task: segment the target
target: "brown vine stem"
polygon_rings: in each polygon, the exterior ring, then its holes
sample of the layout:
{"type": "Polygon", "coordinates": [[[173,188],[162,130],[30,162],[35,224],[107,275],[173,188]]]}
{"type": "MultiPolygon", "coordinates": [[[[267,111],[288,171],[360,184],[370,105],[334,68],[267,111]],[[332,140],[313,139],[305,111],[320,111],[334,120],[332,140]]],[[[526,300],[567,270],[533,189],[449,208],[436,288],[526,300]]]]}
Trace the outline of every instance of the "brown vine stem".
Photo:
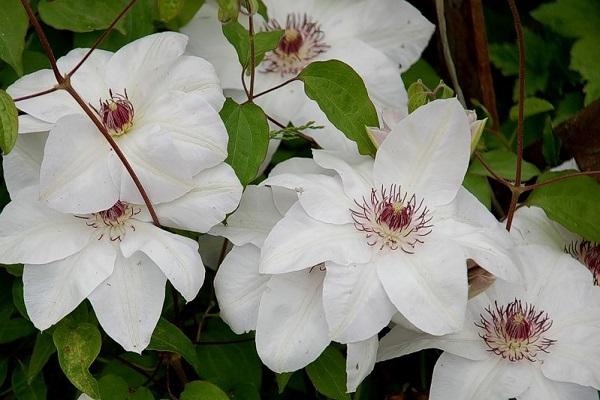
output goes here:
{"type": "Polygon", "coordinates": [[[264,91],[254,95],[252,99],[255,99],[262,96],[272,92],[289,84],[299,79],[298,78],[297,76],[295,77],[290,79],[284,82],[264,91]]]}
{"type": "Polygon", "coordinates": [[[585,171],[583,172],[578,172],[565,175],[550,179],[546,181],[525,186],[521,187],[521,192],[525,192],[551,185],[555,183],[576,177],[583,176],[600,176],[600,171],[585,171]]]}
{"type": "Polygon", "coordinates": [[[15,103],[17,102],[26,100],[45,95],[53,92],[58,90],[59,88],[55,86],[55,87],[45,90],[36,93],[21,97],[13,99],[15,103]]]}
{"type": "Polygon", "coordinates": [[[124,154],[120,149],[104,125],[72,86],[68,75],[63,77],[58,68],[55,56],[41,25],[27,0],[20,0],[36,32],[45,53],[48,58],[58,84],[55,88],[67,91],[79,105],[85,113],[93,122],[110,145],[124,166],[140,193],[155,225],[160,227],[158,217],[152,204],[141,182],[124,154]]]}
{"type": "Polygon", "coordinates": [[[524,113],[525,69],[525,48],[523,31],[519,13],[514,0],[507,0],[512,14],[515,29],[517,37],[519,54],[519,78],[518,85],[519,89],[518,106],[517,144],[517,158],[515,180],[506,221],[506,229],[510,231],[514,215],[522,188],[521,189],[522,175],[523,147],[523,129],[524,113]]]}
{"type": "Polygon", "coordinates": [[[485,160],[477,150],[473,154],[484,167],[492,176],[492,178],[501,183],[505,186],[512,190],[513,186],[513,184],[498,175],[492,168],[485,160]]]}
{"type": "MultiPolygon", "coordinates": [[[[249,31],[250,53],[250,85],[248,98],[251,103],[254,99],[255,77],[256,61],[255,43],[255,39],[254,22],[253,13],[249,12],[249,31]]],[[[247,7],[250,12],[251,7],[248,1],[247,7]]]]}
{"type": "Polygon", "coordinates": [[[72,76],[90,56],[101,44],[112,30],[114,29],[116,25],[130,10],[135,4],[138,0],[131,0],[127,5],[120,13],[112,22],[109,26],[96,40],[88,51],[84,56],[78,63],[67,75],[72,76]]]}

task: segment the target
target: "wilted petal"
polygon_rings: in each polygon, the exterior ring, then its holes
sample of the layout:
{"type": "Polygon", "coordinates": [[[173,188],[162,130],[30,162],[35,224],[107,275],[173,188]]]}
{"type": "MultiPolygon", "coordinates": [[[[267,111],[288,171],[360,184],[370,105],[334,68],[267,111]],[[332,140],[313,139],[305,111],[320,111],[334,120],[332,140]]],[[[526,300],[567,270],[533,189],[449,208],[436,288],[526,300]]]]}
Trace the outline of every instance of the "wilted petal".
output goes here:
{"type": "Polygon", "coordinates": [[[112,274],[115,262],[116,254],[114,246],[106,241],[93,240],[82,250],[64,259],[47,264],[37,265],[25,264],[23,272],[24,299],[28,315],[35,326],[41,330],[45,330],[59,321],[73,310],[99,285],[112,274]]]}
{"type": "Polygon", "coordinates": [[[235,333],[240,334],[256,329],[260,301],[271,276],[260,274],[258,270],[260,251],[255,245],[248,244],[240,247],[234,247],[228,254],[219,267],[214,282],[215,292],[219,305],[221,318],[228,324],[235,333]]]}
{"type": "Polygon", "coordinates": [[[127,351],[141,353],[148,345],[161,313],[165,294],[166,277],[147,256],[139,252],[129,257],[125,257],[117,251],[117,257],[113,273],[90,294],[89,298],[101,326],[107,334],[127,351]]]}
{"type": "Polygon", "coordinates": [[[322,286],[324,274],[319,268],[315,268],[279,275],[273,276],[269,282],[261,300],[256,331],[256,344],[258,353],[265,365],[274,371],[280,373],[294,371],[302,368],[317,358],[330,342],[322,302],[322,286]]]}

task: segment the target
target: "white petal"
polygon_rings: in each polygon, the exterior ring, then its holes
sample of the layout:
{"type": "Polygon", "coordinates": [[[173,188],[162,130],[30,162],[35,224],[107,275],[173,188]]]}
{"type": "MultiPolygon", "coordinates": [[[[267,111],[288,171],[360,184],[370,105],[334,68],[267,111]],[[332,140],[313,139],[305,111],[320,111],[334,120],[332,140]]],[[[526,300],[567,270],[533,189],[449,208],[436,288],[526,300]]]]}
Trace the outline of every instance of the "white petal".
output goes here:
{"type": "Polygon", "coordinates": [[[581,238],[570,232],[559,224],[549,219],[546,215],[543,209],[531,206],[523,206],[516,211],[514,216],[512,228],[511,232],[514,238],[522,244],[536,244],[550,246],[563,251],[568,244],[581,238]]]}
{"type": "Polygon", "coordinates": [[[166,90],[175,90],[202,96],[216,111],[220,111],[225,100],[214,66],[204,59],[199,57],[183,55],[179,57],[175,63],[170,66],[166,75],[159,83],[155,89],[155,93],[159,93],[166,90]]]}
{"type": "Polygon", "coordinates": [[[121,243],[121,249],[125,257],[130,257],[139,251],[145,253],[158,267],[168,279],[176,290],[188,301],[192,301],[198,293],[204,281],[205,271],[198,249],[198,243],[188,238],[167,232],[149,223],[135,223],[135,231],[129,232],[121,243]]]}
{"type": "Polygon", "coordinates": [[[260,248],[264,240],[275,224],[282,218],[273,201],[273,196],[270,188],[248,185],[242,195],[238,209],[228,219],[226,225],[219,225],[212,228],[209,234],[223,236],[232,241],[235,245],[239,246],[250,243],[260,248]]]}
{"type": "Polygon", "coordinates": [[[353,223],[352,216],[350,209],[355,205],[351,199],[346,195],[342,188],[341,182],[337,179],[326,175],[316,174],[281,174],[270,177],[261,183],[261,185],[270,186],[283,187],[296,192],[301,205],[309,216],[323,222],[334,224],[348,224],[353,223]]]}
{"type": "Polygon", "coordinates": [[[154,98],[155,89],[167,75],[169,69],[185,51],[188,39],[185,35],[173,32],[162,32],[146,36],[130,43],[121,48],[111,57],[106,67],[106,79],[108,86],[118,93],[123,93],[126,88],[129,98],[137,110],[145,108],[146,102],[154,98]]]}
{"type": "Polygon", "coordinates": [[[314,159],[310,158],[293,157],[275,165],[271,171],[269,175],[270,177],[283,174],[323,174],[328,175],[328,171],[317,164],[314,159]]]}
{"type": "Polygon", "coordinates": [[[206,232],[225,219],[226,215],[234,210],[238,205],[242,192],[242,187],[232,168],[224,162],[215,167],[204,171],[194,177],[194,189],[181,197],[171,202],[157,205],[155,209],[162,225],[197,232],[206,232]]]}
{"type": "Polygon", "coordinates": [[[374,259],[380,279],[391,301],[402,314],[412,323],[420,329],[431,334],[438,335],[447,334],[461,329],[465,316],[468,292],[466,263],[465,258],[459,247],[450,242],[445,242],[429,235],[423,244],[417,248],[414,254],[407,254],[400,249],[374,259]]]}
{"type": "MultiPolygon", "coordinates": [[[[72,85],[86,102],[96,105],[100,98],[108,96],[108,92],[104,82],[104,70],[111,53],[103,50],[95,50],[86,61],[71,78],[72,85]]],[[[58,90],[49,94],[18,102],[18,108],[36,118],[49,123],[55,123],[62,117],[72,114],[84,114],[80,107],[66,91],[58,90]]],[[[52,70],[44,69],[25,76],[17,81],[6,90],[14,98],[30,95],[54,87],[57,83],[52,70]]],[[[64,74],[70,71],[83,57],[88,49],[75,49],[59,59],[57,63],[60,71],[64,74]]]]}
{"type": "Polygon", "coordinates": [[[531,382],[529,389],[516,398],[520,400],[598,400],[598,392],[594,388],[582,386],[576,384],[553,381],[544,377],[541,373],[537,372],[532,374],[531,382]]]}
{"type": "Polygon", "coordinates": [[[416,8],[406,1],[402,0],[369,0],[364,3],[364,8],[361,16],[363,23],[359,25],[359,29],[354,34],[363,41],[388,55],[395,63],[400,65],[401,71],[405,71],[420,58],[422,52],[427,45],[435,29],[434,25],[427,20],[416,8]],[[391,14],[395,17],[390,18],[391,14]]]}
{"type": "Polygon", "coordinates": [[[105,241],[92,240],[90,244],[77,253],[64,259],[43,265],[35,265],[25,264],[23,272],[24,299],[28,315],[36,327],[43,331],[58,322],[76,308],[99,285],[113,273],[116,256],[115,249],[112,244],[105,241]]]}
{"type": "Polygon", "coordinates": [[[258,270],[260,251],[255,245],[248,244],[240,247],[234,247],[228,254],[219,267],[214,282],[215,293],[219,304],[221,318],[228,324],[235,333],[240,334],[256,329],[260,300],[271,276],[260,274],[258,270]]]}
{"type": "Polygon", "coordinates": [[[450,207],[454,210],[449,218],[442,217],[434,222],[436,232],[442,233],[449,239],[455,242],[462,247],[467,258],[473,259],[483,268],[497,277],[506,280],[514,282],[521,280],[521,275],[515,259],[511,253],[514,243],[506,229],[495,218],[470,192],[461,186],[454,201],[450,207]]]}
{"type": "Polygon", "coordinates": [[[277,223],[265,241],[262,249],[260,269],[261,273],[281,273],[305,269],[326,261],[332,261],[344,265],[352,263],[364,263],[370,260],[372,250],[361,233],[357,231],[352,224],[340,225],[326,224],[313,219],[307,215],[298,203],[291,208],[283,219],[277,223]]]}
{"type": "Polygon", "coordinates": [[[175,146],[185,161],[193,176],[207,168],[213,167],[224,161],[227,156],[227,147],[228,135],[222,120],[212,106],[198,94],[192,93],[175,92],[171,91],[160,96],[153,100],[139,117],[136,113],[136,118],[145,125],[160,125],[162,129],[167,132],[172,139],[175,146]]]}
{"type": "Polygon", "coordinates": [[[53,129],[46,143],[40,176],[40,197],[51,207],[63,212],[76,213],[89,213],[110,209],[119,199],[118,189],[111,177],[108,160],[111,150],[110,146],[95,126],[87,117],[80,115],[71,115],[61,119],[53,129]]]}
{"type": "Polygon", "coordinates": [[[13,201],[6,206],[0,216],[0,263],[9,264],[21,263],[34,264],[43,264],[62,259],[79,251],[87,245],[92,238],[95,229],[85,225],[85,221],[68,214],[61,214],[32,199],[33,191],[29,189],[24,191],[13,201]]]}
{"type": "Polygon", "coordinates": [[[379,344],[377,335],[363,341],[355,343],[348,343],[347,348],[346,373],[347,375],[347,392],[355,392],[362,381],[373,371],[376,360],[377,350],[379,344]]]}
{"type": "Polygon", "coordinates": [[[48,134],[45,132],[41,133],[30,133],[26,135],[19,135],[16,145],[9,154],[3,156],[3,168],[6,185],[9,192],[13,197],[20,191],[28,187],[33,187],[39,185],[40,175],[40,169],[42,161],[44,148],[48,134]]]}
{"type": "Polygon", "coordinates": [[[397,124],[378,149],[374,166],[374,178],[386,186],[393,184],[402,185],[402,189],[423,198],[427,206],[432,207],[446,204],[453,200],[462,182],[467,169],[470,155],[470,129],[464,109],[455,98],[444,100],[437,100],[419,108],[397,124]]]}
{"type": "Polygon", "coordinates": [[[165,294],[166,277],[147,256],[139,252],[127,258],[118,252],[113,274],[90,294],[89,298],[101,326],[107,334],[127,351],[141,353],[148,345],[161,313],[165,294]]]}
{"type": "Polygon", "coordinates": [[[445,352],[438,360],[434,369],[430,394],[430,400],[505,400],[516,397],[525,391],[528,386],[532,367],[519,363],[510,363],[498,357],[491,358],[485,361],[471,361],[445,352]]]}
{"type": "Polygon", "coordinates": [[[50,131],[54,124],[43,121],[26,114],[18,116],[18,123],[19,133],[37,133],[46,132],[50,131]]]}
{"type": "Polygon", "coordinates": [[[345,343],[363,341],[376,334],[389,323],[396,309],[389,299],[377,275],[377,270],[370,264],[344,266],[331,263],[326,264],[327,271],[323,289],[323,301],[328,324],[330,328],[330,336],[337,342],[345,343]]]}
{"type": "Polygon", "coordinates": [[[258,353],[264,364],[277,373],[294,371],[302,368],[316,359],[330,342],[322,302],[322,285],[324,274],[319,268],[315,268],[275,276],[271,278],[261,299],[256,332],[256,344],[258,353]]]}
{"type": "MultiPolygon", "coordinates": [[[[193,189],[192,175],[188,166],[177,150],[170,136],[169,131],[158,125],[148,125],[135,127],[125,135],[118,138],[117,142],[145,189],[152,203],[159,203],[171,201],[179,197],[193,189]]],[[[111,151],[109,159],[109,166],[113,181],[120,182],[120,199],[130,203],[143,204],[143,199],[129,174],[115,153],[111,151]]]]}
{"type": "Polygon", "coordinates": [[[323,150],[313,150],[313,155],[315,162],[323,168],[335,170],[342,180],[344,190],[349,197],[354,200],[359,201],[365,196],[369,196],[374,186],[372,177],[373,161],[370,157],[360,156],[355,156],[353,160],[349,163],[344,157],[345,153],[323,150]]]}

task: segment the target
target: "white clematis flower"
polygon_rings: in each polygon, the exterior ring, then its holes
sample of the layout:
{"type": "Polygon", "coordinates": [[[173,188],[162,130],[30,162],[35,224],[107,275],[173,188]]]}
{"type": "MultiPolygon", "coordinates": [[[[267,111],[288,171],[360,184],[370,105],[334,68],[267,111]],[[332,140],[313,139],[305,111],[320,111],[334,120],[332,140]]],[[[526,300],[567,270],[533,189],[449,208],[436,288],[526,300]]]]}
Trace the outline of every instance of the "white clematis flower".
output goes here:
{"type": "Polygon", "coordinates": [[[519,242],[523,244],[531,244],[547,246],[559,252],[564,252],[569,254],[576,259],[589,270],[593,277],[593,284],[600,287],[600,244],[592,241],[586,240],[580,236],[569,231],[561,225],[547,217],[543,209],[531,206],[525,206],[518,209],[515,213],[513,222],[512,235],[519,242]]]}
{"type": "Polygon", "coordinates": [[[281,174],[268,179],[262,184],[287,188],[297,191],[299,201],[272,230],[265,241],[261,251],[260,272],[271,274],[289,273],[326,262],[326,275],[324,283],[324,307],[332,339],[343,343],[363,341],[372,337],[388,324],[393,314],[398,311],[419,329],[440,335],[461,329],[464,319],[468,293],[466,260],[470,258],[501,279],[518,280],[519,273],[507,251],[513,245],[508,234],[482,204],[461,186],[469,162],[470,148],[470,130],[465,111],[456,99],[432,101],[402,120],[380,146],[374,161],[368,157],[362,157],[360,162],[348,163],[331,152],[322,150],[313,152],[315,162],[322,167],[335,171],[335,176],[312,174],[281,174]]]}
{"type": "Polygon", "coordinates": [[[589,283],[589,277],[573,258],[544,246],[529,245],[520,247],[516,251],[522,266],[524,279],[519,285],[498,281],[490,289],[469,301],[468,314],[463,330],[455,333],[439,337],[416,332],[397,326],[380,341],[378,362],[429,348],[437,348],[445,351],[437,362],[434,370],[430,395],[431,400],[451,399],[462,400],[505,400],[512,397],[521,400],[551,399],[556,400],[596,400],[598,396],[596,389],[600,388],[600,375],[598,365],[600,357],[600,294],[589,283]]]}
{"type": "MultiPolygon", "coordinates": [[[[194,176],[223,162],[227,155],[227,133],[217,113],[224,100],[216,73],[211,65],[202,58],[184,55],[188,37],[179,33],[167,32],[148,36],[128,44],[115,53],[96,49],[90,57],[70,79],[71,83],[86,103],[95,108],[98,117],[118,144],[140,179],[153,204],[169,202],[191,191],[195,187],[194,176]]],[[[18,108],[28,114],[20,119],[20,133],[50,131],[44,154],[40,179],[40,198],[51,207],[63,212],[90,213],[108,209],[119,200],[139,204],[143,202],[141,195],[115,153],[97,129],[69,94],[60,90],[50,94],[18,102],[18,108]]],[[[8,88],[8,93],[15,98],[53,87],[56,83],[51,70],[41,70],[21,78],[8,88]]],[[[62,74],[69,72],[86,53],[88,49],[75,49],[57,61],[62,74]]]]}

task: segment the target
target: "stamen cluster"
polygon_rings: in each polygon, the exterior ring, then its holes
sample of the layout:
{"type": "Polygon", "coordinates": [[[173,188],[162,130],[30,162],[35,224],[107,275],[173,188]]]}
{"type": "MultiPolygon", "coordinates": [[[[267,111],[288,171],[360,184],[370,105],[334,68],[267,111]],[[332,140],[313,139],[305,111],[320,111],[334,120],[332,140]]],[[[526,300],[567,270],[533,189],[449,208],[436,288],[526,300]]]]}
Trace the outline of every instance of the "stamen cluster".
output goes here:
{"type": "Polygon", "coordinates": [[[120,136],[124,134],[133,126],[134,110],[133,104],[129,100],[126,89],[124,95],[118,94],[113,94],[112,90],[109,90],[110,98],[104,101],[100,100],[100,109],[99,114],[103,123],[111,135],[116,136],[120,136]]]}
{"type": "Polygon", "coordinates": [[[548,348],[557,341],[549,339],[543,335],[552,327],[552,322],[547,313],[537,311],[534,305],[524,303],[516,299],[504,307],[495,302],[495,306],[486,308],[487,316],[481,315],[481,321],[474,324],[483,331],[479,336],[483,339],[491,352],[513,362],[520,361],[524,359],[535,363],[539,352],[548,353],[548,348]]]}
{"type": "Polygon", "coordinates": [[[381,251],[386,247],[392,250],[400,249],[406,253],[413,254],[416,246],[423,243],[423,238],[432,232],[432,217],[429,210],[424,204],[424,199],[418,201],[415,194],[410,195],[402,191],[400,186],[393,184],[388,190],[382,186],[380,190],[372,189],[369,200],[363,197],[362,202],[355,201],[357,209],[350,209],[357,231],[365,232],[369,246],[379,246],[381,251]]]}
{"type": "Polygon", "coordinates": [[[88,220],[87,225],[96,229],[100,229],[98,240],[102,239],[106,236],[111,242],[122,241],[129,227],[134,232],[136,227],[127,221],[132,217],[140,213],[141,209],[130,204],[118,201],[114,206],[107,210],[92,214],[84,218],[88,220]]]}
{"type": "Polygon", "coordinates": [[[278,73],[282,76],[290,74],[297,74],[314,59],[318,55],[327,51],[331,47],[324,42],[325,33],[321,30],[319,23],[313,22],[309,16],[296,13],[292,13],[287,16],[285,27],[282,27],[278,20],[272,19],[265,24],[264,31],[271,31],[284,29],[284,34],[277,47],[266,55],[261,72],[274,72],[278,73]]]}
{"type": "Polygon", "coordinates": [[[594,285],[600,286],[600,244],[585,240],[573,242],[566,247],[565,251],[585,265],[593,275],[594,281],[594,285]]]}

